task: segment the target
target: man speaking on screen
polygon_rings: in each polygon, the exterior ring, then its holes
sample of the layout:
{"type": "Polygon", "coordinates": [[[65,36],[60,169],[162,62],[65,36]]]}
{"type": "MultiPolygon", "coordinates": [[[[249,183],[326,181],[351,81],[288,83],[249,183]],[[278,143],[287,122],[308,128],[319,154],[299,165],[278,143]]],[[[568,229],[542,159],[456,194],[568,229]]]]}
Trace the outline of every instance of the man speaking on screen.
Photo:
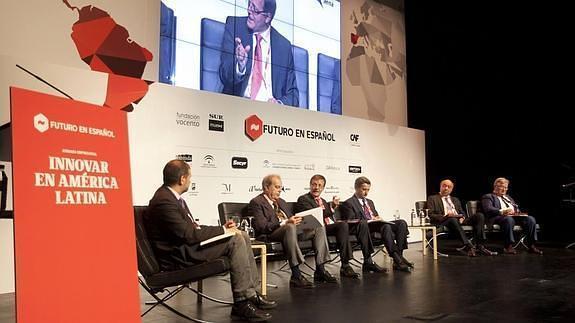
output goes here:
{"type": "Polygon", "coordinates": [[[253,100],[273,102],[293,106],[299,106],[299,96],[294,68],[294,61],[291,43],[275,29],[270,26],[276,11],[276,0],[249,0],[247,9],[248,17],[227,17],[222,47],[221,60],[219,75],[223,85],[222,93],[249,98],[253,100]]]}

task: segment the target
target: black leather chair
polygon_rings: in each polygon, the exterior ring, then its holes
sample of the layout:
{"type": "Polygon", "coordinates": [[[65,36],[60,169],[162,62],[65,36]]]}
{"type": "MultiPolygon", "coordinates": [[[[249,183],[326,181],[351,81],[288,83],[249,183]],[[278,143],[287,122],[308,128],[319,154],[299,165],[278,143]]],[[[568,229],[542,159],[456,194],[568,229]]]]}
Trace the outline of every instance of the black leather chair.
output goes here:
{"type": "Polygon", "coordinates": [[[139,284],[156,300],[151,303],[151,307],[141,314],[142,317],[158,305],[162,305],[172,312],[183,318],[196,322],[205,322],[182,313],[169,305],[166,302],[184,289],[189,289],[197,294],[199,304],[205,298],[218,302],[226,304],[231,304],[231,302],[226,302],[215,299],[202,293],[202,279],[216,275],[226,273],[230,268],[229,260],[224,257],[219,258],[187,268],[169,271],[162,271],[156,259],[150,243],[148,240],[143,220],[143,216],[146,210],[146,206],[134,206],[138,268],[142,277],[138,277],[139,284]],[[190,284],[196,282],[198,285],[197,290],[190,287],[190,284]],[[156,294],[167,291],[167,294],[161,298],[156,294]]]}
{"type": "MultiPolygon", "coordinates": [[[[220,222],[224,223],[233,216],[238,216],[242,220],[247,218],[248,219],[252,217],[248,210],[248,203],[232,202],[222,202],[218,204],[218,211],[220,222]]],[[[266,245],[268,256],[284,256],[283,248],[281,242],[273,242],[268,240],[266,235],[260,235],[256,237],[256,240],[264,242],[266,245]]],[[[298,244],[303,253],[307,256],[313,253],[313,246],[311,240],[304,241],[298,241],[298,244]]],[[[288,209],[293,215],[293,208],[296,202],[287,202],[288,209]]],[[[287,262],[276,271],[282,271],[286,266],[287,262]]],[[[310,266],[305,263],[306,266],[310,266]]]]}
{"type": "MultiPolygon", "coordinates": [[[[466,211],[468,216],[469,216],[477,212],[481,212],[481,205],[480,201],[475,200],[471,200],[466,203],[466,211]]],[[[519,225],[515,225],[513,229],[514,232],[518,232],[520,234],[520,238],[517,241],[513,247],[516,248],[521,245],[527,248],[525,241],[526,236],[523,232],[523,228],[519,225]]],[[[497,233],[502,231],[500,225],[496,224],[491,220],[486,218],[486,222],[485,227],[487,233],[491,232],[492,233],[497,233]]],[[[470,226],[464,226],[464,230],[472,232],[473,228],[470,226]]],[[[539,231],[541,229],[538,223],[535,230],[539,231]]]]}

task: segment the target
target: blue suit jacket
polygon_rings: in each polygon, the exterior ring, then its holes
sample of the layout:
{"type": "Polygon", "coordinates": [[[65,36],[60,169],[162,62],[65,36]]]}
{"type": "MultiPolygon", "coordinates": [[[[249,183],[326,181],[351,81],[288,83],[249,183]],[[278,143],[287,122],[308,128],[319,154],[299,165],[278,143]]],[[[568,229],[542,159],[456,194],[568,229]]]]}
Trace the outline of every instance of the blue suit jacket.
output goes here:
{"type": "MultiPolygon", "coordinates": [[[[492,193],[488,193],[483,196],[481,200],[482,208],[486,216],[490,218],[501,215],[500,211],[501,207],[501,204],[496,194],[492,193]]],[[[504,196],[511,202],[510,204],[517,208],[517,205],[513,199],[510,196],[506,195],[504,196]]]]}
{"type": "MultiPolygon", "coordinates": [[[[222,46],[221,60],[219,74],[223,87],[222,93],[238,96],[243,96],[248,84],[251,73],[252,63],[252,53],[254,48],[252,35],[247,26],[247,17],[235,17],[229,16],[226,20],[224,36],[222,46]],[[242,76],[237,76],[235,71],[236,67],[235,48],[235,37],[240,37],[243,47],[250,45],[250,50],[248,54],[248,59],[246,67],[246,73],[242,76]]],[[[275,99],[280,101],[284,104],[292,106],[299,106],[299,95],[294,68],[294,61],[291,43],[271,26],[270,38],[271,46],[271,52],[272,92],[275,99]]]]}
{"type": "MultiPolygon", "coordinates": [[[[367,219],[364,213],[363,208],[356,196],[354,195],[342,203],[340,207],[341,217],[342,220],[365,220],[367,219]]],[[[372,200],[366,198],[367,202],[370,207],[374,217],[379,215],[372,200]]]]}

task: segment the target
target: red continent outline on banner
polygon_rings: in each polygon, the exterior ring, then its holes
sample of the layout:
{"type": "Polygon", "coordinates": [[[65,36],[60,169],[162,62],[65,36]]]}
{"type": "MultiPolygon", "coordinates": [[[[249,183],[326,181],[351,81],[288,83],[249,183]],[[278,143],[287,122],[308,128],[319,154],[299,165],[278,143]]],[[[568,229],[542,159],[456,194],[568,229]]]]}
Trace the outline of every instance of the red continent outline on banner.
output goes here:
{"type": "Polygon", "coordinates": [[[126,113],[89,104],[18,88],[10,87],[13,151],[14,223],[16,286],[16,309],[19,323],[39,322],[82,323],[119,322],[125,323],[140,322],[139,291],[136,276],[137,270],[132,202],[127,122],[126,113]],[[95,306],[103,300],[107,301],[105,306],[95,306]]]}

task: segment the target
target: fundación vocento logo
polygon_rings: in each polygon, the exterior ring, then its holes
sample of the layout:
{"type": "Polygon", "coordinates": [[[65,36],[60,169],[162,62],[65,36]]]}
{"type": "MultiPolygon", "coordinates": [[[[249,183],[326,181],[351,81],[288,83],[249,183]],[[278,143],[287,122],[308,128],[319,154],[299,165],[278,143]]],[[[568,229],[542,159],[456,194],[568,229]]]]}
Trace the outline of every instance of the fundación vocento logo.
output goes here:
{"type": "Polygon", "coordinates": [[[38,132],[42,133],[48,130],[49,128],[49,121],[47,117],[41,113],[39,114],[37,114],[34,118],[34,126],[38,132]]]}
{"type": "Polygon", "coordinates": [[[252,115],[245,119],[245,135],[252,141],[254,141],[260,137],[263,133],[263,122],[259,117],[255,115],[252,115]]]}

